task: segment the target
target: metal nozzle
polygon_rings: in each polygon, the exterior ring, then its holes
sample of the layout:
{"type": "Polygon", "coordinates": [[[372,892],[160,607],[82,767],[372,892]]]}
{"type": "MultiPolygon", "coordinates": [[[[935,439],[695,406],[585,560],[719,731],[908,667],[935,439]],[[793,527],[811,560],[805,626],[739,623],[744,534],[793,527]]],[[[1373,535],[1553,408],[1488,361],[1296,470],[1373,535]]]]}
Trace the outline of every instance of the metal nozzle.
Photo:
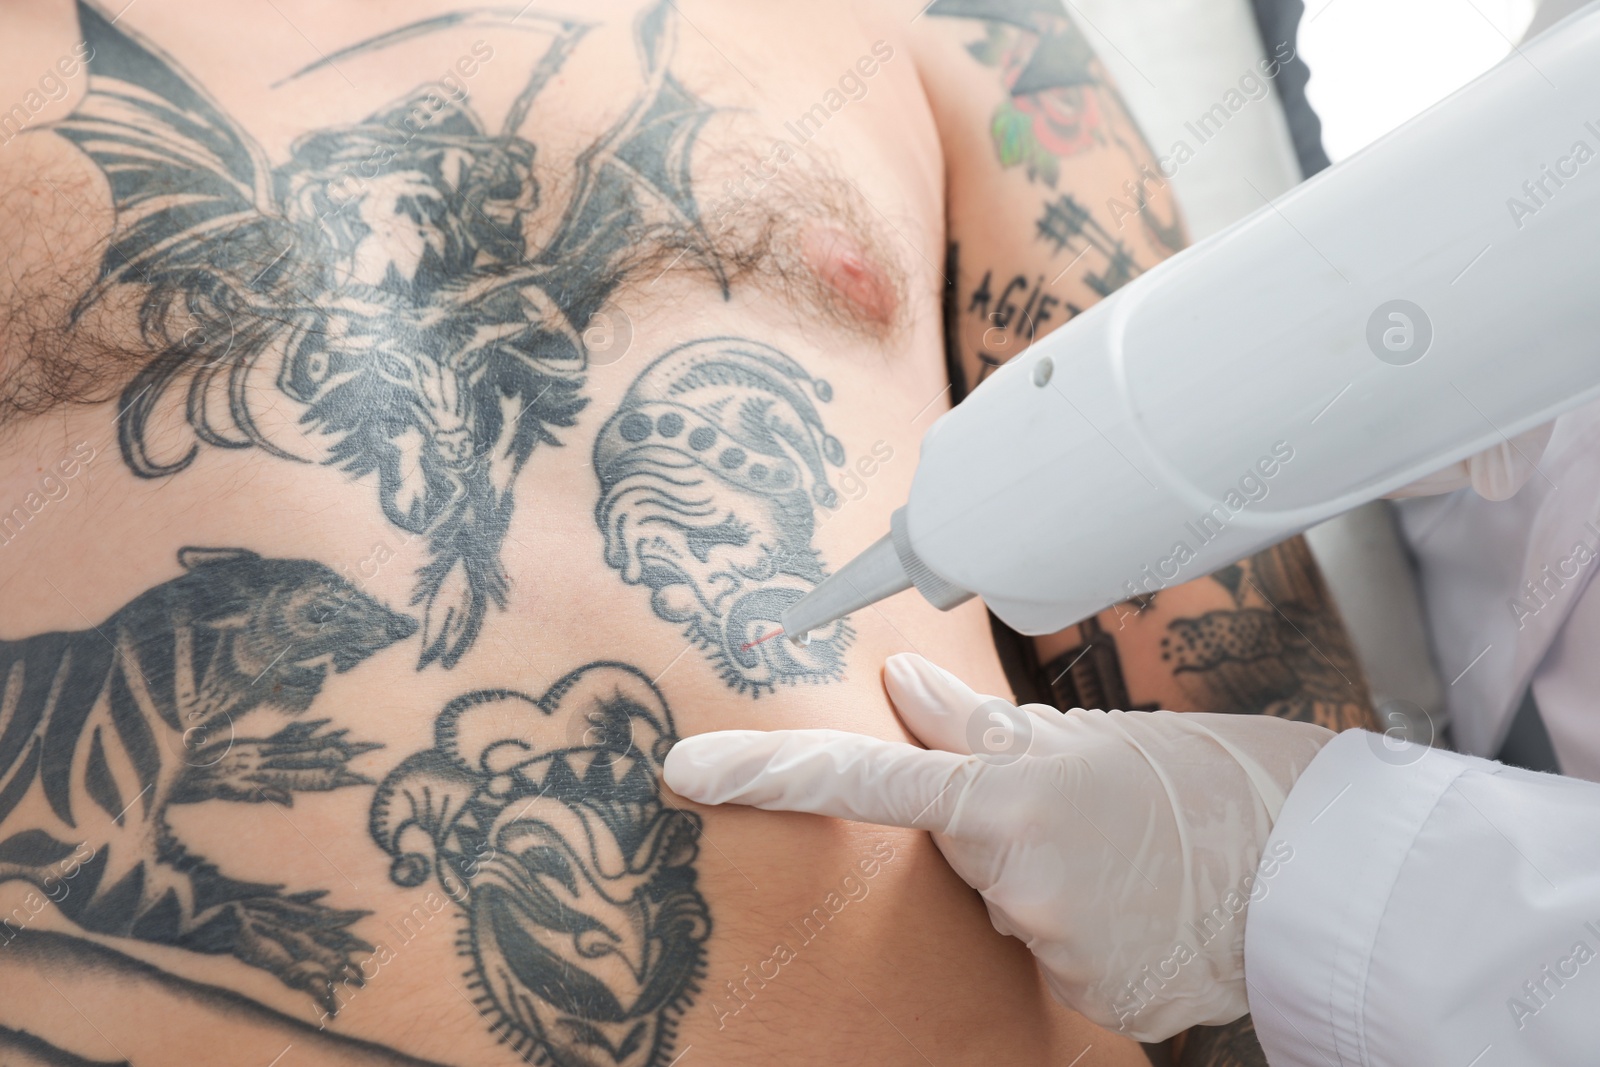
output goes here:
{"type": "Polygon", "coordinates": [[[785,634],[792,640],[802,639],[806,634],[913,586],[931,603],[942,610],[947,610],[971,598],[973,594],[953,586],[927,568],[912,550],[902,507],[891,516],[891,532],[881,538],[785,611],[780,620],[785,634]]]}
{"type": "Polygon", "coordinates": [[[820,628],[878,601],[912,587],[913,583],[901,563],[891,534],[886,534],[782,613],[781,624],[786,635],[792,639],[800,639],[808,632],[820,628]]]}

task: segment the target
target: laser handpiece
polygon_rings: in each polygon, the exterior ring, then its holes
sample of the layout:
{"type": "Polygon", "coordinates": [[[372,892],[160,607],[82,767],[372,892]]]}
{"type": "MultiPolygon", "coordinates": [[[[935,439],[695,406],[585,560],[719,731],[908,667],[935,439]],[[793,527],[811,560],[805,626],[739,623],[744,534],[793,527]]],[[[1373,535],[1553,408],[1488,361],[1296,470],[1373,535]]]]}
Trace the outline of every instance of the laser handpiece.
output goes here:
{"type": "Polygon", "coordinates": [[[782,614],[784,631],[797,637],[909,587],[943,609],[976,595],[1020,633],[1051,633],[1126,598],[1199,577],[1306,528],[1543,423],[1600,394],[1600,159],[1600,78],[1600,4],[1568,18],[1432,109],[1243,220],[1144,274],[1006,364],[929,429],[907,503],[892,518],[890,531],[782,614]]]}

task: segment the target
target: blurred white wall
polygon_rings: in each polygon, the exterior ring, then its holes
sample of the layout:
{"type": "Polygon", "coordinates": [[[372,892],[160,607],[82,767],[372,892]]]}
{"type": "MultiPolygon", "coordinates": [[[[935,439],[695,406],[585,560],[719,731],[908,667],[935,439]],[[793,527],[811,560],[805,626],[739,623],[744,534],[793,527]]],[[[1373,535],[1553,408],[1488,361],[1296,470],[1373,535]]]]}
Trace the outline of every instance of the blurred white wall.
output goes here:
{"type": "Polygon", "coordinates": [[[1262,48],[1248,0],[1072,0],[1069,9],[1116,81],[1154,151],[1168,156],[1180,140],[1194,153],[1171,180],[1192,239],[1208,236],[1290,189],[1301,177],[1277,95],[1270,92],[1239,107],[1219,131],[1202,142],[1188,126],[1221,102],[1241,99],[1240,79],[1252,76],[1260,80],[1262,48]]]}
{"type": "Polygon", "coordinates": [[[1333,162],[1347,157],[1440,100],[1504,58],[1521,38],[1534,15],[1536,0],[1308,0],[1300,31],[1300,52],[1313,72],[1306,94],[1322,121],[1324,147],[1333,162]]]}

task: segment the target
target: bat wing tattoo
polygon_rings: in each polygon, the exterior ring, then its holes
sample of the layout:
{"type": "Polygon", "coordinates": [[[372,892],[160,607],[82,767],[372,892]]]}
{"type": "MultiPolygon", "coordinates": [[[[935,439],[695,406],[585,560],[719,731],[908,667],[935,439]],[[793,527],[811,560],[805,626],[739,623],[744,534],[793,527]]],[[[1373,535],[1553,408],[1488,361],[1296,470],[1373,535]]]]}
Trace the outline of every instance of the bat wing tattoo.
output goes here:
{"type": "Polygon", "coordinates": [[[277,166],[175,62],[82,1],[77,10],[91,53],[85,99],[55,130],[85,152],[109,180],[116,224],[96,281],[77,303],[75,321],[97,305],[133,303],[149,358],[122,394],[118,429],[123,460],[136,475],[154,480],[186,470],[204,448],[259,449],[284,459],[325,464],[374,482],[387,521],[426,542],[429,560],[418,572],[412,603],[423,607],[421,665],[452,667],[475,642],[490,604],[505,608],[508,583],[500,559],[518,475],[538,445],[556,445],[586,404],[584,330],[630,271],[665,252],[707,269],[726,292],[726,280],[698,214],[689,179],[691,148],[711,112],[668,71],[675,31],[668,2],[646,9],[635,25],[644,78],[638,99],[578,157],[571,195],[548,239],[536,247],[526,235],[541,202],[535,144],[517,135],[534,97],[589,26],[542,18],[555,40],[497,132],[486,127],[465,95],[426,86],[360,121],[305,133],[277,166]],[[191,437],[176,449],[153,433],[157,414],[177,409],[191,437]]]}

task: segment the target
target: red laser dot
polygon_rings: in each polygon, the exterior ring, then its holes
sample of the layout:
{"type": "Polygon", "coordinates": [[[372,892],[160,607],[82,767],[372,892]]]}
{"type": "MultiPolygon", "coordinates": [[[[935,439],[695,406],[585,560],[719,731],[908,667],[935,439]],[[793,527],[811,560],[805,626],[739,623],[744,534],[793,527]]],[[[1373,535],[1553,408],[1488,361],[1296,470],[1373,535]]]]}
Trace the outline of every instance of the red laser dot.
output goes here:
{"type": "Polygon", "coordinates": [[[781,630],[774,631],[755,640],[748,642],[741,646],[741,651],[747,650],[774,637],[780,636],[783,631],[781,630]]]}

